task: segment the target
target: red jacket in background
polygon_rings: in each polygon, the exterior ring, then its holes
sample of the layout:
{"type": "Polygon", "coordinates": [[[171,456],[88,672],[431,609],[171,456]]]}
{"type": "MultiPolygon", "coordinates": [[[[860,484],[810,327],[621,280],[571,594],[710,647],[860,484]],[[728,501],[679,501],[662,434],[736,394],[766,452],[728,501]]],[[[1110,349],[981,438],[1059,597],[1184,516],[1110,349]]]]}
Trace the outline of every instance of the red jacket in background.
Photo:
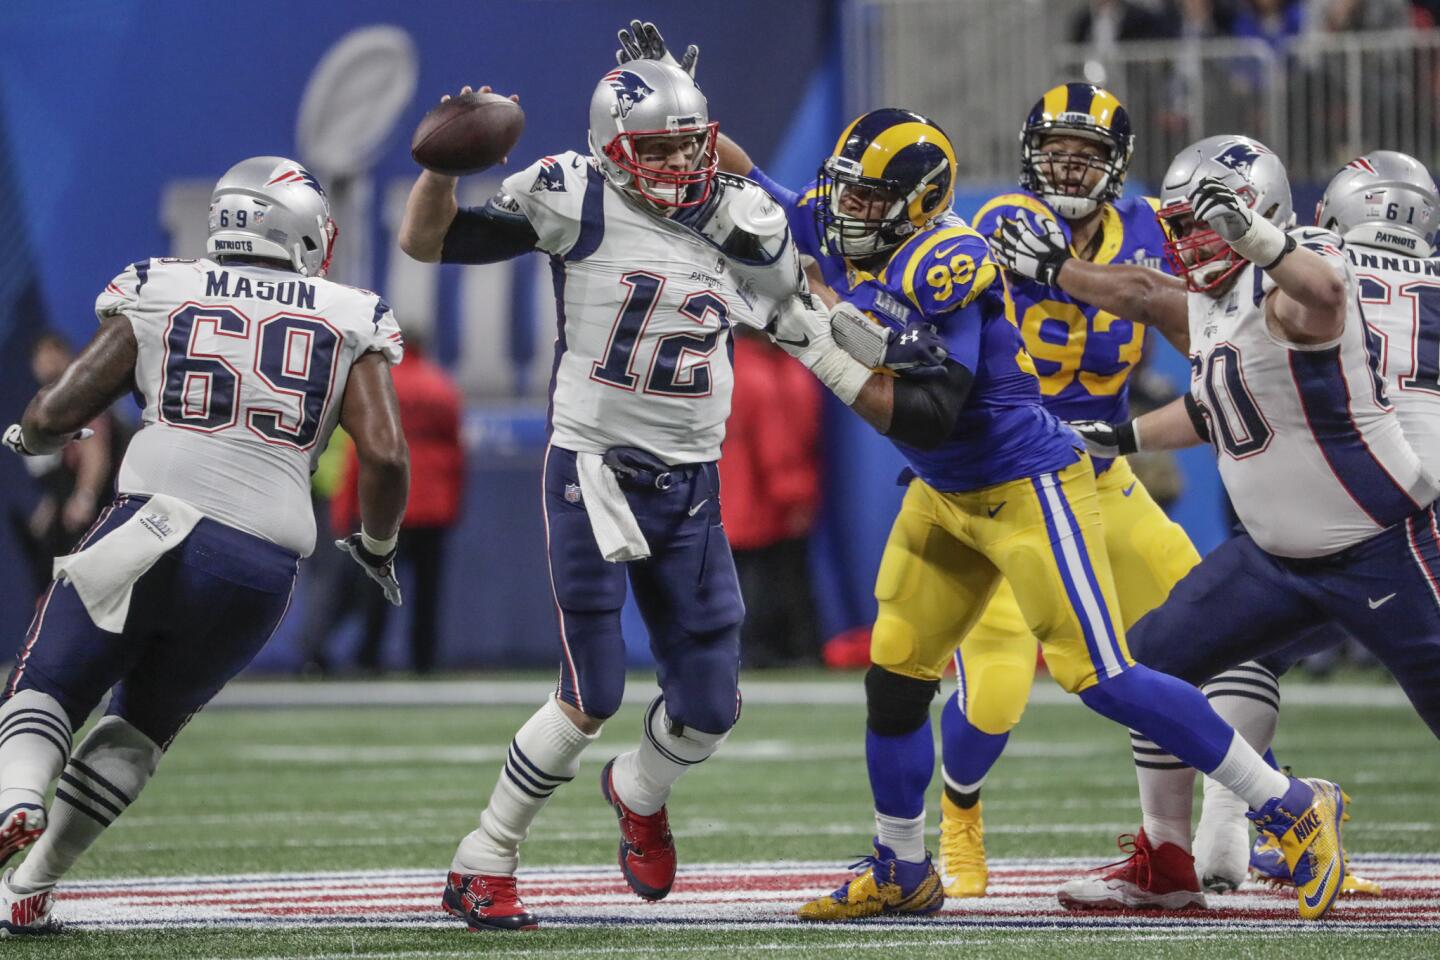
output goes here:
{"type": "Polygon", "coordinates": [[[737,333],[735,343],[733,402],[720,464],[723,519],[731,545],[738,550],[754,549],[808,534],[818,506],[819,452],[821,401],[820,385],[804,367],[764,340],[737,333]]]}
{"type": "MultiPolygon", "coordinates": [[[[464,478],[464,456],[460,434],[462,406],[461,395],[448,374],[439,366],[409,348],[401,365],[390,369],[399,403],[402,426],[410,452],[410,493],[402,527],[449,527],[457,521],[462,501],[464,478]]],[[[344,478],[331,504],[332,523],[336,531],[353,531],[359,528],[358,491],[358,458],[352,446],[349,453],[344,478]]]]}

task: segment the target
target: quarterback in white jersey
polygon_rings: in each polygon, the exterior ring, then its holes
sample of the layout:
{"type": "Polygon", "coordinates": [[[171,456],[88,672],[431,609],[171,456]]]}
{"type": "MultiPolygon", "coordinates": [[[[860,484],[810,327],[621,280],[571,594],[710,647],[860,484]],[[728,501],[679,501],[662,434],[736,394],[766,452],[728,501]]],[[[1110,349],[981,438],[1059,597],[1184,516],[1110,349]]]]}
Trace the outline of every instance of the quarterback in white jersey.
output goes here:
{"type": "Polygon", "coordinates": [[[362,531],[339,543],[398,604],[392,561],[408,488],[408,459],[388,367],[402,356],[398,328],[381,298],[322,279],[335,235],[323,189],[301,165],[281,157],[256,157],[230,168],[212,193],[207,259],[153,259],[136,262],[108,284],[96,302],[101,329],[56,383],[39,392],[3,442],[20,455],[47,454],[84,437],[79,428],[132,389],[144,403],[143,424],[125,454],[116,498],[71,555],[56,559],[56,579],[39,604],[0,704],[0,865],[29,844],[37,844],[19,868],[0,876],[0,933],[47,932],[55,884],[109,823],[136,798],[177,733],[264,645],[287,610],[298,563],[315,545],[307,482],[313,460],[338,420],[354,438],[360,469],[362,531]],[[107,714],[71,753],[73,734],[109,692],[107,714]],[[53,804],[47,812],[43,796],[58,776],[53,804]]]}
{"type": "Polygon", "coordinates": [[[581,754],[621,704],[626,656],[619,620],[629,584],[648,628],[662,691],[646,712],[642,744],[605,765],[599,786],[619,818],[621,871],[636,894],[654,901],[668,894],[677,868],[665,803],[679,775],[717,750],[739,715],[739,628],[745,612],[719,509],[717,461],[732,390],[731,325],[763,326],[801,289],[802,275],[783,211],[754,182],[716,173],[716,126],[694,78],[671,58],[629,60],[625,55],[597,84],[590,102],[590,155],[568,152],[547,156],[506,179],[500,192],[480,209],[458,210],[454,178],[424,171],[411,192],[401,232],[401,247],[417,260],[486,263],[534,251],[547,255],[553,269],[559,317],[542,495],[552,584],[561,629],[561,671],[556,693],[518,732],[478,828],[462,840],[451,865],[442,905],[473,929],[531,929],[537,923],[519,899],[514,878],[521,842],[549,795],[576,775],[581,754]]]}

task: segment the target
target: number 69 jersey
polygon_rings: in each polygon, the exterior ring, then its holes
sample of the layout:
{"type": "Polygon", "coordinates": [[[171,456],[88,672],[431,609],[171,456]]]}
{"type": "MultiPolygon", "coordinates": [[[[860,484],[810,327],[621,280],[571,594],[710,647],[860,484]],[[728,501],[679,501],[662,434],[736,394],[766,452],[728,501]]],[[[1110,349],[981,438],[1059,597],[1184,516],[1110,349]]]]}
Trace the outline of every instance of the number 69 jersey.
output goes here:
{"type": "Polygon", "coordinates": [[[142,425],[126,452],[116,484],[120,493],[173,495],[186,501],[211,518],[307,556],[314,549],[315,531],[310,495],[310,473],[335,426],[352,364],[367,351],[379,351],[392,365],[401,361],[404,347],[393,313],[377,294],[281,269],[251,264],[220,264],[210,260],[154,259],[136,262],[113,280],[97,298],[96,313],[102,319],[123,314],[131,323],[138,346],[134,383],[144,402],[142,425]]]}
{"type": "Polygon", "coordinates": [[[1291,231],[1297,242],[1326,259],[1346,280],[1348,306],[1344,330],[1334,342],[1312,345],[1286,344],[1270,332],[1264,314],[1264,299],[1275,283],[1253,264],[1240,271],[1233,286],[1217,299],[1202,293],[1188,294],[1192,376],[1190,390],[1208,422],[1223,483],[1246,530],[1264,551],[1278,556],[1304,558],[1332,554],[1362,542],[1432,502],[1440,491],[1406,438],[1375,367],[1377,344],[1361,313],[1357,281],[1335,235],[1314,227],[1291,231]]]}

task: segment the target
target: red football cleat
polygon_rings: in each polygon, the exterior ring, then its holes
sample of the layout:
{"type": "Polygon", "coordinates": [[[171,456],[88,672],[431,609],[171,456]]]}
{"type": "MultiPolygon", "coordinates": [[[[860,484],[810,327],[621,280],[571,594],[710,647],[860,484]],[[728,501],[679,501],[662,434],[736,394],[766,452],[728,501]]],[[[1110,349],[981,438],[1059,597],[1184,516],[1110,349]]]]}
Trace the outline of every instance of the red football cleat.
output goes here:
{"type": "Polygon", "coordinates": [[[629,810],[614,792],[612,778],[613,759],[604,766],[601,775],[602,796],[615,809],[621,832],[618,859],[624,877],[633,891],[646,900],[657,901],[668,895],[675,877],[677,862],[676,850],[668,824],[668,816],[664,806],[653,815],[639,815],[629,810]]]}
{"type": "Polygon", "coordinates": [[[1069,881],[1062,885],[1058,893],[1059,904],[1070,910],[1201,910],[1209,909],[1195,872],[1193,855],[1168,842],[1153,847],[1142,829],[1134,836],[1125,835],[1120,838],[1120,849],[1131,854],[1127,859],[1108,866],[1115,868],[1097,877],[1088,877],[1069,881]]]}
{"type": "Polygon", "coordinates": [[[46,812],[41,805],[27,803],[19,803],[0,813],[0,866],[4,865],[14,855],[37,841],[46,828],[46,812]]]}
{"type": "Polygon", "coordinates": [[[476,932],[496,930],[535,930],[539,926],[534,916],[526,910],[519,898],[514,877],[493,875],[465,875],[449,872],[441,906],[450,914],[465,920],[470,930],[476,932]]]}

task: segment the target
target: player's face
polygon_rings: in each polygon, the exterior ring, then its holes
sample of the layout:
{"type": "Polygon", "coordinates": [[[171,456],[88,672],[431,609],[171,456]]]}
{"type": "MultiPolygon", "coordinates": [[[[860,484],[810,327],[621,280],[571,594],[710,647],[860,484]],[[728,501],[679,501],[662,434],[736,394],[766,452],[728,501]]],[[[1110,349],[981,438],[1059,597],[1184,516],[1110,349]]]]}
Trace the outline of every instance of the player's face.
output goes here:
{"type": "Polygon", "coordinates": [[[1074,196],[1089,196],[1104,176],[1102,165],[1108,158],[1108,153],[1101,144],[1087,138],[1061,134],[1044,138],[1039,149],[1039,170],[1049,184],[1056,189],[1074,196]]]}
{"type": "Polygon", "coordinates": [[[852,184],[845,184],[838,197],[837,205],[840,213],[848,217],[865,220],[877,220],[887,218],[893,206],[900,198],[892,191],[884,188],[852,184]]]}
{"type": "Polygon", "coordinates": [[[689,134],[685,135],[646,137],[636,139],[636,159],[640,165],[673,172],[688,172],[696,168],[702,145],[700,135],[689,134]]]}

